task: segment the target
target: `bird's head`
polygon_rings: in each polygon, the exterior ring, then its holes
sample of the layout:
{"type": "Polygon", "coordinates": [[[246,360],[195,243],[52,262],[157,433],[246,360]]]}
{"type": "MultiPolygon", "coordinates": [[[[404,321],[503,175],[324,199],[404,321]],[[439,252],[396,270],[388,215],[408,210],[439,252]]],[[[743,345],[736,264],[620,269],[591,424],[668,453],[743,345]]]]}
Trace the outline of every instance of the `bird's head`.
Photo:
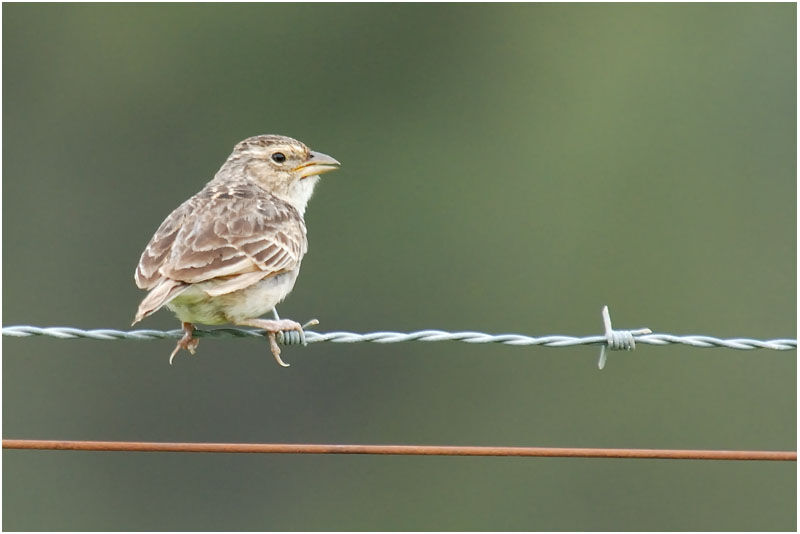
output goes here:
{"type": "Polygon", "coordinates": [[[295,206],[302,215],[306,205],[321,174],[338,169],[340,164],[337,160],[325,154],[310,150],[305,144],[292,138],[278,135],[260,135],[245,139],[237,144],[220,172],[222,173],[227,167],[234,172],[243,172],[246,178],[254,182],[262,188],[295,206]]]}

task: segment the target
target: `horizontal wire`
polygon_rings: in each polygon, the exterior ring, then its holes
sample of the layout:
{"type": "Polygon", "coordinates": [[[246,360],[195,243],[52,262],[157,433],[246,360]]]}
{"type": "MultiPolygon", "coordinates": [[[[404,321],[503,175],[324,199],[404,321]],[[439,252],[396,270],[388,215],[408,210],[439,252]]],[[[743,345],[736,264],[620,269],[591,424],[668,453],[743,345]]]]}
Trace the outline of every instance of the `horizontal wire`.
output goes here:
{"type": "MultiPolygon", "coordinates": [[[[379,343],[454,341],[477,344],[492,343],[520,346],[539,345],[551,347],[563,347],[581,345],[605,345],[609,342],[606,334],[580,337],[563,335],[548,335],[537,337],[518,334],[492,334],[472,331],[450,332],[439,330],[422,330],[408,333],[384,331],[366,333],[340,332],[321,333],[305,330],[305,340],[309,343],[327,342],[340,343],[351,343],[366,342],[379,343]]],[[[21,325],[2,327],[2,335],[13,337],[47,336],[62,339],[84,338],[102,340],[131,340],[176,339],[183,337],[183,330],[137,330],[125,331],[110,329],[97,329],[87,330],[70,327],[43,327],[21,325]]],[[[658,345],[681,344],[700,348],[721,347],[743,350],[760,349],[783,350],[797,350],[797,339],[760,340],[745,338],[722,339],[705,335],[677,335],[661,333],[631,335],[636,344],[658,345]]],[[[195,330],[195,337],[214,338],[226,338],[263,337],[265,331],[233,328],[223,328],[212,330],[195,330]]],[[[283,332],[278,338],[279,342],[285,345],[301,344],[298,332],[283,332]]]]}
{"type": "Polygon", "coordinates": [[[504,456],[527,457],[558,457],[651,459],[734,460],[797,461],[797,451],[708,450],[660,449],[593,448],[530,447],[460,446],[320,444],[245,443],[202,443],[91,441],[40,440],[2,439],[3,449],[68,450],[95,451],[238,453],[323,454],[429,455],[446,456],[504,456]]]}
{"type": "MultiPolygon", "coordinates": [[[[281,444],[122,442],[107,441],[4,440],[3,449],[16,449],[108,451],[254,453],[423,455],[618,458],[797,461],[796,451],[742,451],[708,450],[576,448],[391,445],[281,444]]],[[[603,307],[604,335],[578,337],[561,335],[535,337],[518,334],[495,335],[481,332],[450,332],[438,330],[425,330],[413,332],[373,332],[369,333],[333,332],[328,333],[285,331],[276,336],[279,343],[286,345],[322,342],[347,343],[369,342],[378,343],[393,343],[411,341],[460,341],[468,343],[496,343],[519,346],[536,345],[559,347],[582,345],[603,345],[598,366],[602,369],[606,362],[605,347],[614,350],[633,350],[636,342],[653,345],[682,344],[698,347],[724,347],[743,350],[762,348],[777,350],[797,350],[797,339],[758,340],[746,338],[723,339],[702,335],[679,335],[653,333],[647,328],[632,330],[612,330],[608,307],[603,307]]],[[[125,331],[110,329],[85,330],[72,327],[42,327],[19,325],[2,328],[2,335],[13,337],[47,336],[60,339],[141,340],[183,338],[183,330],[139,330],[125,331]]],[[[223,338],[263,337],[266,331],[232,328],[194,330],[195,337],[223,338]]]]}

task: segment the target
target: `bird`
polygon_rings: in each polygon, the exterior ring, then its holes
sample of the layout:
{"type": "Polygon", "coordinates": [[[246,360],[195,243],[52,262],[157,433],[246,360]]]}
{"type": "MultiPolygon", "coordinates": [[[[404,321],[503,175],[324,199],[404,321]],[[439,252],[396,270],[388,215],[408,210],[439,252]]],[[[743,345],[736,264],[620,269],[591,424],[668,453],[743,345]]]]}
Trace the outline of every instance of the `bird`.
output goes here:
{"type": "Polygon", "coordinates": [[[139,305],[132,325],[164,307],[174,312],[182,324],[183,335],[170,355],[169,364],[182,348],[194,354],[200,341],[193,336],[196,323],[211,325],[230,324],[264,329],[271,351],[278,365],[289,367],[281,358],[275,335],[281,331],[297,331],[303,334],[303,327],[293,320],[260,318],[285,298],[293,289],[304,256],[308,250],[307,230],[304,220],[306,206],[322,174],[338,169],[341,164],[331,156],[311,150],[299,140],[280,135],[269,134],[250,137],[239,142],[213,178],[200,191],[177,207],[160,225],[142,253],[134,274],[135,285],[148,292],[139,305]]]}

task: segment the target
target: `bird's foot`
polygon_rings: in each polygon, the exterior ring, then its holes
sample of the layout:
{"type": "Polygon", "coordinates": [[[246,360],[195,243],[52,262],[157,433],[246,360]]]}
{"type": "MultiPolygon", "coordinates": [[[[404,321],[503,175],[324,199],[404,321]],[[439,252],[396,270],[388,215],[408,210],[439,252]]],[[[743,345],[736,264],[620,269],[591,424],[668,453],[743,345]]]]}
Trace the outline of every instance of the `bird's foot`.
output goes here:
{"type": "Polygon", "coordinates": [[[171,366],[174,358],[181,349],[185,349],[194,355],[199,343],[199,339],[192,337],[195,330],[193,323],[182,322],[182,326],[184,333],[183,337],[178,342],[171,354],[169,360],[171,366]]]}
{"type": "Polygon", "coordinates": [[[251,326],[263,329],[269,341],[271,351],[278,364],[284,367],[290,366],[282,360],[280,356],[281,352],[276,337],[277,333],[284,331],[298,331],[303,338],[303,326],[295,321],[284,319],[275,320],[265,319],[251,319],[237,323],[241,325],[251,326]]]}

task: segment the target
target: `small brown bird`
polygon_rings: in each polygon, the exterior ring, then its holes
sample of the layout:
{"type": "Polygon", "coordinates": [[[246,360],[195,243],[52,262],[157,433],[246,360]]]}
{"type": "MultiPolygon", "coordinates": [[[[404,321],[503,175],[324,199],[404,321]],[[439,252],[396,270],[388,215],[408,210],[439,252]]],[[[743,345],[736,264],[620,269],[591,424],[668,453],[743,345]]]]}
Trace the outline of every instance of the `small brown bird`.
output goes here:
{"type": "Polygon", "coordinates": [[[137,287],[149,291],[138,307],[133,325],[166,305],[182,322],[184,335],[170,355],[170,363],[182,347],[194,354],[200,340],[193,338],[194,323],[214,325],[228,323],[265,329],[276,362],[285,367],[276,339],[276,332],[287,330],[303,331],[296,321],[259,319],[291,292],[298,274],[302,259],[308,248],[304,212],[321,174],[337,169],[340,163],[330,156],[309,150],[304,144],[292,138],[275,135],[261,135],[246,139],[237,144],[214,178],[199,192],[175,209],[162,223],[142,254],[134,276],[137,287]]]}

